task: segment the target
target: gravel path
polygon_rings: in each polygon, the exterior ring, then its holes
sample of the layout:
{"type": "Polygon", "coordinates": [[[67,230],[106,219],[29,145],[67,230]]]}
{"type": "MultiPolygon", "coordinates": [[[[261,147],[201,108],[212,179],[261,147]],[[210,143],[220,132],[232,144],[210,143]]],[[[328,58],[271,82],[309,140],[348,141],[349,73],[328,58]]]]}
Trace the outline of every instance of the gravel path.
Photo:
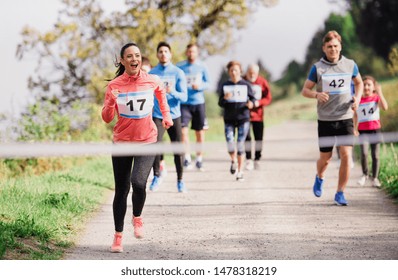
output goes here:
{"type": "Polygon", "coordinates": [[[129,204],[124,236],[124,253],[113,254],[108,251],[113,238],[112,199],[113,192],[109,194],[109,200],[91,220],[73,248],[65,255],[65,259],[87,260],[102,259],[148,260],[177,259],[193,260],[212,259],[277,259],[281,260],[296,259],[312,260],[323,259],[335,259],[339,260],[354,259],[398,259],[398,207],[383,191],[370,186],[360,187],[355,184],[360,174],[359,163],[354,167],[349,184],[346,190],[346,197],[349,202],[349,207],[339,207],[334,205],[333,200],[336,188],[338,169],[337,160],[333,161],[327,170],[324,195],[320,198],[313,197],[312,186],[315,174],[315,162],[318,156],[316,122],[291,121],[274,127],[266,128],[263,158],[260,164],[260,170],[245,171],[245,182],[237,182],[229,172],[229,161],[225,146],[205,154],[205,172],[188,171],[183,175],[189,192],[184,194],[176,193],[176,176],[173,166],[168,166],[169,173],[157,192],[148,192],[147,199],[143,214],[145,233],[145,238],[140,240],[134,239],[130,222],[131,216],[131,205],[129,204]]]}

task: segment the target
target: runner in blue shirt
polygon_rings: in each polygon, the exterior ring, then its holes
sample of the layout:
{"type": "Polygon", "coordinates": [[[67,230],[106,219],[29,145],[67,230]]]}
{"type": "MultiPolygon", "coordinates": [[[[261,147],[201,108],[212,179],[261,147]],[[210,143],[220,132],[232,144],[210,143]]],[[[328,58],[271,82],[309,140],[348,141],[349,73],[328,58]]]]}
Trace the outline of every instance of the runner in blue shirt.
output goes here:
{"type": "MultiPolygon", "coordinates": [[[[170,45],[165,42],[160,42],[157,47],[157,57],[159,61],[158,65],[151,69],[150,74],[158,75],[164,83],[167,94],[167,99],[174,125],[167,130],[171,142],[181,142],[182,138],[181,127],[181,116],[180,103],[187,101],[187,86],[185,73],[171,62],[172,55],[170,45]]],[[[185,192],[186,188],[183,179],[182,154],[174,154],[174,159],[177,175],[177,188],[179,192],[185,192]]],[[[158,136],[157,141],[161,143],[165,130],[162,126],[162,117],[158,103],[155,99],[153,114],[153,119],[158,129],[158,136]]],[[[153,191],[158,190],[160,183],[160,155],[156,155],[153,167],[154,177],[149,189],[153,191]]]]}
{"type": "MultiPolygon", "coordinates": [[[[187,46],[186,52],[187,60],[181,62],[176,65],[184,71],[187,79],[188,91],[188,100],[181,103],[182,133],[182,140],[188,147],[189,141],[188,123],[192,121],[191,125],[191,129],[195,130],[196,140],[197,144],[203,144],[205,136],[204,129],[206,118],[205,102],[204,91],[208,89],[209,85],[209,75],[206,66],[200,61],[198,61],[199,51],[197,44],[192,43],[187,46]]],[[[197,151],[196,158],[196,167],[203,172],[202,151],[197,151]]],[[[184,167],[189,168],[191,167],[191,155],[188,151],[185,155],[184,163],[184,167]]]]}

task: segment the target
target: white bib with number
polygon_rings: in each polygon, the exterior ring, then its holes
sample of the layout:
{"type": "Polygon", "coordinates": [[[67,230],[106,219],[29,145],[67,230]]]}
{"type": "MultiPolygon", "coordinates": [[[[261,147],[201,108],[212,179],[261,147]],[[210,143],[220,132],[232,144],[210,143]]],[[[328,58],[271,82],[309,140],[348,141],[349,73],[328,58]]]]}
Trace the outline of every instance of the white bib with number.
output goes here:
{"type": "Polygon", "coordinates": [[[232,95],[230,98],[225,101],[233,103],[243,102],[247,102],[248,96],[248,90],[246,85],[224,85],[223,88],[224,95],[227,93],[231,93],[232,95]]]}
{"type": "Polygon", "coordinates": [[[359,106],[357,110],[358,120],[359,123],[367,122],[372,121],[376,121],[380,119],[380,111],[377,102],[366,102],[368,103],[363,103],[359,104],[359,106]]]}
{"type": "Polygon", "coordinates": [[[252,85],[252,90],[254,94],[255,99],[257,100],[261,100],[262,96],[262,89],[260,85],[254,85],[256,84],[252,85]]]}
{"type": "Polygon", "coordinates": [[[201,73],[196,73],[198,74],[192,74],[186,75],[187,83],[188,88],[192,88],[192,87],[194,84],[199,87],[201,86],[202,82],[202,77],[201,73]]]}
{"type": "Polygon", "coordinates": [[[331,95],[336,94],[342,94],[351,93],[351,85],[352,75],[347,73],[340,74],[334,73],[336,74],[323,74],[322,77],[322,90],[323,92],[327,92],[331,95]]]}
{"type": "Polygon", "coordinates": [[[147,90],[149,91],[122,93],[118,94],[117,98],[117,102],[119,113],[121,117],[137,119],[143,118],[151,114],[153,109],[154,99],[154,90],[147,90]]]}
{"type": "Polygon", "coordinates": [[[175,82],[175,77],[173,76],[160,76],[161,81],[163,82],[165,87],[171,87],[169,88],[173,89],[175,88],[176,80],[175,82]]]}

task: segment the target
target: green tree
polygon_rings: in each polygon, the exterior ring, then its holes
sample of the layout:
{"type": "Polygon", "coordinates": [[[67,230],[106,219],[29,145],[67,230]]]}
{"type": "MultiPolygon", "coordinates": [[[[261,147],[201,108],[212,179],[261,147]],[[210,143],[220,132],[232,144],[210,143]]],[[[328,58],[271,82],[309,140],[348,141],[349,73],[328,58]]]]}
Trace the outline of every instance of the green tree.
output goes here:
{"type": "Polygon", "coordinates": [[[356,30],[361,42],[365,45],[375,50],[376,53],[386,61],[393,45],[398,43],[398,26],[397,22],[398,8],[398,1],[394,0],[347,0],[351,8],[351,13],[356,24],[356,30]]]}
{"type": "Polygon", "coordinates": [[[392,76],[397,76],[398,78],[398,43],[397,45],[393,47],[389,55],[389,59],[388,68],[392,76]]]}
{"type": "Polygon", "coordinates": [[[57,97],[62,108],[69,108],[75,100],[102,103],[103,93],[106,83],[103,78],[113,79],[113,64],[120,48],[123,44],[132,41],[136,42],[140,47],[144,55],[155,61],[155,49],[158,42],[162,40],[168,41],[172,46],[175,60],[181,58],[186,44],[194,41],[200,45],[204,56],[223,52],[235,41],[234,31],[245,27],[249,15],[261,5],[274,5],[279,1],[273,0],[236,0],[232,1],[222,0],[205,1],[157,0],[125,1],[127,9],[122,12],[113,12],[107,17],[104,12],[98,0],[62,0],[63,5],[57,21],[51,30],[41,33],[31,27],[25,27],[22,32],[22,43],[18,46],[17,55],[21,60],[25,54],[34,52],[38,54],[39,60],[36,73],[29,79],[29,87],[39,101],[57,97]]]}
{"type": "MultiPolygon", "coordinates": [[[[17,55],[20,60],[28,53],[38,55],[38,64],[35,73],[29,78],[28,85],[36,99],[35,103],[47,105],[38,107],[48,111],[48,115],[59,114],[62,120],[66,116],[78,116],[89,115],[90,103],[102,104],[107,81],[113,78],[119,50],[125,43],[133,41],[139,45],[143,54],[149,57],[152,62],[156,61],[155,49],[159,41],[167,40],[172,46],[174,60],[181,60],[186,44],[196,41],[203,51],[201,53],[205,56],[225,51],[235,40],[234,30],[244,28],[250,14],[261,5],[275,5],[278,0],[236,0],[232,1],[222,0],[207,1],[155,0],[125,1],[126,10],[122,12],[112,12],[107,16],[100,4],[101,0],[61,0],[62,4],[57,21],[50,30],[43,33],[29,26],[24,27],[22,31],[22,40],[17,49],[17,55]]],[[[63,138],[65,126],[71,128],[74,134],[79,134],[75,131],[87,128],[91,123],[89,118],[84,118],[80,123],[71,119],[68,124],[56,121],[51,123],[51,133],[44,139],[48,127],[29,127],[31,123],[45,124],[46,119],[39,123],[37,119],[46,115],[31,109],[38,105],[32,104],[23,115],[23,126],[18,128],[23,139],[31,137],[41,140],[57,139],[56,132],[63,138]]]]}
{"type": "Polygon", "coordinates": [[[372,48],[364,46],[358,37],[357,32],[356,24],[353,17],[349,11],[344,15],[332,13],[325,22],[324,27],[316,33],[308,47],[303,67],[303,71],[308,71],[313,63],[323,56],[322,47],[322,40],[327,31],[336,30],[341,35],[343,44],[342,45],[342,54],[356,61],[361,73],[365,73],[370,75],[374,75],[380,78],[386,77],[388,74],[386,66],[386,61],[375,53],[375,52],[372,48]]]}
{"type": "Polygon", "coordinates": [[[258,59],[257,64],[258,64],[260,69],[259,70],[260,75],[264,77],[270,82],[272,79],[272,75],[270,71],[269,71],[265,65],[261,60],[262,59],[258,59]]]}

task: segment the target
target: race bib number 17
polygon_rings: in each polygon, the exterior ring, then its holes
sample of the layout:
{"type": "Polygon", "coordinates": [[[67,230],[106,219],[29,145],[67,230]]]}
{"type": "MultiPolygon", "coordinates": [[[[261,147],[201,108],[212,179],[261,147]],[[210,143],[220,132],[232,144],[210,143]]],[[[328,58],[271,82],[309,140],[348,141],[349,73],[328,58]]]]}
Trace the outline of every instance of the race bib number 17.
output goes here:
{"type": "Polygon", "coordinates": [[[117,97],[117,103],[119,111],[120,116],[127,118],[138,119],[143,118],[151,114],[152,112],[154,100],[154,93],[151,89],[150,91],[138,92],[120,93],[117,97]]]}

